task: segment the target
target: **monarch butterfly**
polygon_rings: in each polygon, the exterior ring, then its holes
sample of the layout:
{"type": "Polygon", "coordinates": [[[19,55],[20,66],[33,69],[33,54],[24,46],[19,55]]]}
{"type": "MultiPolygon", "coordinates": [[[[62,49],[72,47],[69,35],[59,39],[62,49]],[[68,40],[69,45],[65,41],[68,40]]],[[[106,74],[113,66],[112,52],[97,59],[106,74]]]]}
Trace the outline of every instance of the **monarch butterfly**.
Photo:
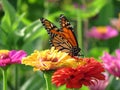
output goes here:
{"type": "Polygon", "coordinates": [[[48,20],[44,18],[41,19],[41,21],[43,25],[46,29],[48,33],[50,36],[50,44],[60,51],[62,51],[68,53],[72,56],[79,56],[79,53],[81,49],[78,47],[78,43],[74,33],[73,30],[73,29],[70,23],[64,15],[60,15],[60,24],[61,28],[60,29],[56,27],[53,23],[48,20]]]}

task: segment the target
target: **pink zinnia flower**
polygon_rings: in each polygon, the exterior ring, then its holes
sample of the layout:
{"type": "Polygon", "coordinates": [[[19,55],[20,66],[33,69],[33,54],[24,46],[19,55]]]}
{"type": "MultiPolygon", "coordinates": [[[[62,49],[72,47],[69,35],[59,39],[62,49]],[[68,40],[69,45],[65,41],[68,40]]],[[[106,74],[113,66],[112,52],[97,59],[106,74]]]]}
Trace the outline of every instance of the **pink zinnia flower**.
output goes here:
{"type": "Polygon", "coordinates": [[[21,59],[27,55],[25,51],[21,50],[18,51],[14,50],[9,51],[7,50],[0,50],[0,67],[5,67],[6,65],[15,64],[20,64],[21,63],[21,59]]]}
{"type": "Polygon", "coordinates": [[[97,39],[104,40],[114,37],[118,35],[118,31],[115,29],[109,26],[105,26],[107,27],[94,27],[87,33],[89,37],[96,38],[97,39]]]}
{"type": "Polygon", "coordinates": [[[97,81],[93,81],[94,83],[94,85],[90,85],[90,88],[89,86],[90,90],[106,90],[107,85],[108,87],[109,82],[109,78],[108,73],[104,73],[105,77],[105,80],[99,80],[96,82],[97,81]]]}
{"type": "Polygon", "coordinates": [[[117,49],[116,52],[116,56],[111,56],[109,53],[105,52],[103,56],[101,58],[103,61],[105,69],[111,74],[113,74],[115,76],[120,78],[120,49],[117,49]]]}

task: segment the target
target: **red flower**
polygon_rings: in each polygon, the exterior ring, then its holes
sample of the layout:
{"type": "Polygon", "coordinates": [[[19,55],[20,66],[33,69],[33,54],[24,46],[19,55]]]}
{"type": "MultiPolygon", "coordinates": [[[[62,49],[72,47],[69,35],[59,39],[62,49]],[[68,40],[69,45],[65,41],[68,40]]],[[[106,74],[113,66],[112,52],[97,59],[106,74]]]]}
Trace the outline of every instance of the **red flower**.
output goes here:
{"type": "Polygon", "coordinates": [[[87,61],[85,62],[87,63],[83,66],[79,66],[76,68],[62,68],[58,70],[53,74],[52,79],[52,83],[56,85],[56,86],[60,86],[64,84],[66,84],[66,87],[69,88],[80,88],[83,86],[81,85],[89,86],[93,84],[94,86],[94,82],[92,81],[103,80],[105,79],[105,76],[101,73],[104,72],[104,68],[103,68],[102,64],[94,60],[94,58],[84,58],[83,60],[87,61]]]}

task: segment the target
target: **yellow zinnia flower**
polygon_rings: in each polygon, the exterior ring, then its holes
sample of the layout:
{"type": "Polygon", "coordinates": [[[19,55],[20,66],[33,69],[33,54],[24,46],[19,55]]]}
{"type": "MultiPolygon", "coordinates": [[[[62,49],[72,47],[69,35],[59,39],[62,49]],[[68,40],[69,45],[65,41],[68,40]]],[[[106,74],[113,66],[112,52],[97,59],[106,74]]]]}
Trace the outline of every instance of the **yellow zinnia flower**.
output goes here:
{"type": "Polygon", "coordinates": [[[39,51],[35,50],[34,53],[33,52],[30,56],[26,57],[22,60],[22,64],[29,65],[34,67],[34,71],[39,70],[53,70],[64,67],[72,67],[74,68],[78,66],[78,65],[82,65],[86,63],[80,58],[79,59],[77,58],[72,57],[67,53],[56,50],[55,49],[53,46],[50,50],[39,51]]]}

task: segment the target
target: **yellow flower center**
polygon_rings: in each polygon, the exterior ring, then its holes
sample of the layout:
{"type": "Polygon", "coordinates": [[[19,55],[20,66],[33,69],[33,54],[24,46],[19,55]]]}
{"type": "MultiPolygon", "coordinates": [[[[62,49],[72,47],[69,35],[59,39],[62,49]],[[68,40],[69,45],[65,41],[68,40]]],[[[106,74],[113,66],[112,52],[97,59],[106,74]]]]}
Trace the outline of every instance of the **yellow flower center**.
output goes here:
{"type": "Polygon", "coordinates": [[[9,50],[0,50],[0,59],[3,59],[7,57],[9,52],[9,50]]]}
{"type": "Polygon", "coordinates": [[[107,28],[105,27],[97,27],[97,29],[98,33],[105,34],[107,33],[107,28]]]}

